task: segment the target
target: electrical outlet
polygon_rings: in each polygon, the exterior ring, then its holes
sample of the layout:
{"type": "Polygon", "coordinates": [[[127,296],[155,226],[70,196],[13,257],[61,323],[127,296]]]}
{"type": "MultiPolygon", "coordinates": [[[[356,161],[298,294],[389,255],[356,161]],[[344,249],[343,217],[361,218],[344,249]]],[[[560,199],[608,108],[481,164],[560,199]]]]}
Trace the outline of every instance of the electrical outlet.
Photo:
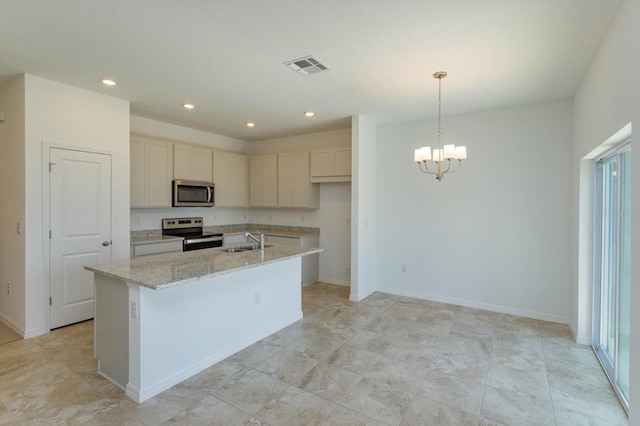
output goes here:
{"type": "Polygon", "coordinates": [[[215,213],[213,216],[213,221],[216,222],[217,222],[217,216],[215,213]]]}
{"type": "Polygon", "coordinates": [[[270,214],[268,214],[268,220],[271,221],[272,219],[272,215],[270,214]]]}
{"type": "Polygon", "coordinates": [[[7,282],[7,293],[10,294],[11,292],[11,286],[9,282],[7,282]]]}
{"type": "Polygon", "coordinates": [[[304,222],[305,220],[305,216],[303,214],[301,217],[301,222],[305,223],[304,222]]]}
{"type": "Polygon", "coordinates": [[[346,225],[349,226],[351,225],[351,218],[349,217],[350,218],[346,218],[346,225]]]}
{"type": "Polygon", "coordinates": [[[260,305],[261,300],[259,291],[258,293],[257,291],[255,294],[254,292],[254,305],[260,305]]]}
{"type": "Polygon", "coordinates": [[[141,220],[140,217],[136,217],[135,219],[135,223],[136,225],[140,225],[141,224],[141,220]]]}
{"type": "Polygon", "coordinates": [[[402,267],[402,272],[405,273],[407,272],[407,266],[403,264],[402,267]]]}
{"type": "Polygon", "coordinates": [[[22,225],[19,221],[16,225],[16,230],[18,235],[22,235],[22,225]]]}
{"type": "Polygon", "coordinates": [[[131,301],[131,318],[133,319],[137,319],[137,306],[136,302],[131,301]]]}

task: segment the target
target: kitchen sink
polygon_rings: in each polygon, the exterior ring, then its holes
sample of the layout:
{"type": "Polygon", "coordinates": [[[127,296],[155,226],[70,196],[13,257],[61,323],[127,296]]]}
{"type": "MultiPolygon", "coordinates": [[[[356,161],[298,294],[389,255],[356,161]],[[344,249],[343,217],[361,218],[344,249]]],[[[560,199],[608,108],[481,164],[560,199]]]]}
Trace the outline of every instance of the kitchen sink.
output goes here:
{"type": "MultiPolygon", "coordinates": [[[[248,245],[223,249],[222,251],[230,253],[244,252],[245,251],[259,250],[260,248],[258,244],[251,244],[253,245],[248,245]]],[[[273,246],[269,244],[265,244],[265,248],[269,247],[273,246]]]]}
{"type": "Polygon", "coordinates": [[[230,253],[243,252],[248,250],[243,248],[238,247],[236,248],[231,248],[223,249],[222,251],[230,253]]]}

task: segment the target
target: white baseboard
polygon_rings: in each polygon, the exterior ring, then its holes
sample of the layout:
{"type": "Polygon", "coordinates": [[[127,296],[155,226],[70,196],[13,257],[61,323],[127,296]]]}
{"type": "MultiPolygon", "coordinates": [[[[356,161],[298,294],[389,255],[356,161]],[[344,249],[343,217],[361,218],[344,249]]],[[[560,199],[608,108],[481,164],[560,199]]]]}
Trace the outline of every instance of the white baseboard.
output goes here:
{"type": "Polygon", "coordinates": [[[350,281],[348,281],[327,277],[319,277],[319,282],[330,284],[345,286],[349,287],[351,285],[350,281]]]}
{"type": "Polygon", "coordinates": [[[592,337],[587,335],[581,334],[578,333],[573,323],[570,320],[569,324],[570,330],[575,342],[578,344],[588,346],[592,346],[592,337]]]}
{"type": "Polygon", "coordinates": [[[35,337],[43,335],[49,333],[50,331],[49,329],[39,328],[35,329],[27,330],[24,334],[24,338],[26,339],[35,337]]]}
{"type": "Polygon", "coordinates": [[[368,289],[363,289],[362,292],[355,293],[352,291],[349,298],[350,301],[359,302],[363,300],[367,297],[376,292],[376,288],[366,288],[368,289]]]}
{"type": "MultiPolygon", "coordinates": [[[[139,389],[130,383],[126,384],[126,395],[135,401],[141,403],[204,370],[266,337],[303,318],[302,310],[299,313],[280,323],[254,334],[234,345],[226,348],[211,355],[197,363],[177,372],[150,386],[145,386],[144,390],[139,389]]],[[[106,378],[111,381],[107,376],[106,378]]]]}
{"type": "MultiPolygon", "coordinates": [[[[0,314],[0,321],[4,324],[14,332],[22,337],[22,338],[26,338],[24,329],[23,329],[12,321],[9,318],[2,314],[0,314]]],[[[28,337],[32,337],[34,336],[30,336],[28,337]]]]}
{"type": "Polygon", "coordinates": [[[545,313],[519,309],[497,305],[488,304],[484,303],[461,299],[433,295],[419,292],[400,290],[393,288],[383,287],[376,290],[380,292],[426,300],[468,307],[483,310],[500,313],[541,320],[565,324],[569,324],[569,319],[566,317],[545,313]]]}

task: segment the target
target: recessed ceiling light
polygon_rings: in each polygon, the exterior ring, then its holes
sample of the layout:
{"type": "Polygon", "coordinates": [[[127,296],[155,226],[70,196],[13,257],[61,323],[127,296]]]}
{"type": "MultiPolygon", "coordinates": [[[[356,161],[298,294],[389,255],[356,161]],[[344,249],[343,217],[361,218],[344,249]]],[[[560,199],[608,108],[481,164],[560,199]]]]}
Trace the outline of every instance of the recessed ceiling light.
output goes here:
{"type": "Polygon", "coordinates": [[[183,107],[186,109],[194,109],[194,105],[192,104],[183,104],[183,107]]]}
{"type": "Polygon", "coordinates": [[[109,86],[115,86],[116,84],[116,82],[112,80],[106,79],[104,79],[101,81],[104,85],[109,86]]]}
{"type": "Polygon", "coordinates": [[[248,127],[254,127],[255,125],[255,123],[251,122],[247,122],[246,125],[248,127]]]}
{"type": "Polygon", "coordinates": [[[308,111],[303,114],[307,117],[312,117],[314,116],[314,112],[308,111]]]}

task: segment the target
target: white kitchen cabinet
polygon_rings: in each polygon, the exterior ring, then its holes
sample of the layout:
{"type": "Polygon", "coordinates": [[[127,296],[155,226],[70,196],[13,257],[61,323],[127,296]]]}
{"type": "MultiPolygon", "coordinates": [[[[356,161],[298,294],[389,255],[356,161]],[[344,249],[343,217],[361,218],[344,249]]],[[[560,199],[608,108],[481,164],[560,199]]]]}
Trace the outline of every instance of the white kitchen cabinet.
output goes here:
{"type": "Polygon", "coordinates": [[[182,144],[174,144],[173,179],[193,180],[197,181],[212,182],[212,168],[213,160],[212,158],[213,150],[202,146],[182,144]]]}
{"type": "Polygon", "coordinates": [[[351,147],[335,147],[311,151],[310,156],[310,174],[312,183],[333,182],[351,182],[351,147]]]}
{"type": "Polygon", "coordinates": [[[278,185],[277,189],[278,207],[311,208],[319,208],[319,190],[318,185],[310,183],[309,164],[309,151],[302,152],[278,154],[278,185]]]}
{"type": "Polygon", "coordinates": [[[183,240],[177,238],[176,240],[145,244],[135,245],[131,245],[131,258],[135,258],[139,257],[171,252],[179,252],[183,251],[183,240]]]}
{"type": "Polygon", "coordinates": [[[171,190],[173,171],[173,143],[165,141],[136,135],[132,135],[130,143],[131,156],[130,161],[131,173],[130,182],[130,195],[131,207],[171,207],[171,190]]]}
{"type": "Polygon", "coordinates": [[[248,203],[248,157],[243,155],[227,152],[215,150],[213,154],[213,181],[215,185],[215,206],[246,207],[248,203]]]}
{"type": "Polygon", "coordinates": [[[277,197],[277,154],[270,155],[254,156],[250,157],[250,205],[256,207],[277,207],[278,200],[277,197]]]}
{"type": "MultiPolygon", "coordinates": [[[[302,285],[305,286],[317,282],[319,278],[319,253],[302,257],[302,285]]],[[[266,242],[273,244],[291,245],[305,247],[319,247],[319,237],[317,236],[289,237],[266,235],[266,242]]]]}

